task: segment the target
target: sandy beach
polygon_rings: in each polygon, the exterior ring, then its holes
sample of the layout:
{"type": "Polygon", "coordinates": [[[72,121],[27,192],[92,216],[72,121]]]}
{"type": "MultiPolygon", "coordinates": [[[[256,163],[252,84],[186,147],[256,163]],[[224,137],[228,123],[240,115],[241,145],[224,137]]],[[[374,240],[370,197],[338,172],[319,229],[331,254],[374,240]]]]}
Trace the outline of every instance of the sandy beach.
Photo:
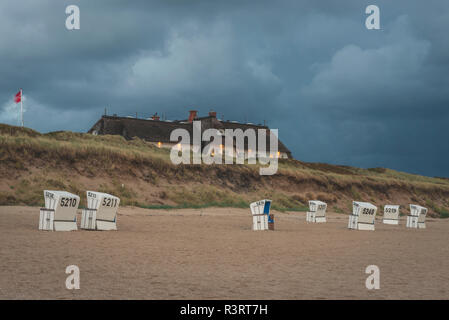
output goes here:
{"type": "Polygon", "coordinates": [[[328,213],[328,222],[324,224],[306,224],[304,212],[275,212],[275,231],[251,231],[250,209],[220,208],[168,210],[151,210],[131,207],[119,208],[118,231],[104,232],[95,231],[55,232],[38,231],[39,207],[0,207],[0,299],[449,299],[449,219],[427,219],[427,230],[405,229],[405,217],[401,217],[400,226],[383,225],[378,217],[375,232],[347,230],[348,215],[328,213]],[[68,290],[65,286],[66,277],[65,270],[68,265],[77,265],[80,270],[80,290],[68,290]],[[369,265],[377,265],[380,269],[380,290],[367,290],[365,268],[369,265]]]}

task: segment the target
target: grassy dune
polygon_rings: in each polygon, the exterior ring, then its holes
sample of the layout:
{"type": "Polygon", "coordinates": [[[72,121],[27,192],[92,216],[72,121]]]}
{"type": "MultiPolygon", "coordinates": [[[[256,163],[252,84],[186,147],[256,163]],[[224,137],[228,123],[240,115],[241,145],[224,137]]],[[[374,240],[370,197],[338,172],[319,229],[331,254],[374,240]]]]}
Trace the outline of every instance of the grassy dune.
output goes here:
{"type": "Polygon", "coordinates": [[[153,146],[137,138],[129,142],[119,136],[98,136],[69,132],[55,132],[44,134],[26,128],[4,125],[0,125],[0,205],[43,205],[42,189],[63,189],[80,195],[84,204],[85,191],[89,189],[111,193],[121,197],[122,204],[153,208],[165,208],[221,206],[247,207],[249,202],[262,198],[274,199],[273,206],[279,210],[305,210],[309,199],[320,199],[327,202],[330,210],[342,213],[350,213],[352,200],[372,202],[380,207],[385,204],[402,204],[402,213],[407,214],[409,202],[427,206],[430,210],[430,215],[444,218],[449,217],[449,179],[419,176],[382,168],[365,169],[316,163],[307,163],[295,160],[280,160],[278,175],[260,177],[258,165],[173,165],[169,159],[169,150],[153,146]]]}

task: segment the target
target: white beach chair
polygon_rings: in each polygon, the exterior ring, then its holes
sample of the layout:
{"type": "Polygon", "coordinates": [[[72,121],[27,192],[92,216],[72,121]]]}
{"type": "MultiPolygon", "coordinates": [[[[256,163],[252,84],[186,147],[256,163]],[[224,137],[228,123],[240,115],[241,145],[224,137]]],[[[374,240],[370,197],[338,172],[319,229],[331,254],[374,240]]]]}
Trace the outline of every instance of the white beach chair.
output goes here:
{"type": "Polygon", "coordinates": [[[77,230],[76,215],[80,199],[79,196],[63,191],[44,190],[45,207],[40,209],[39,230],[64,231],[70,231],[77,230]]]}
{"type": "Polygon", "coordinates": [[[407,216],[407,220],[406,225],[407,228],[414,228],[425,229],[426,227],[425,221],[428,210],[427,208],[417,205],[410,204],[410,215],[407,216]]]}
{"type": "Polygon", "coordinates": [[[385,205],[384,208],[383,224],[397,225],[399,224],[400,206],[398,205],[385,205]]]}
{"type": "Polygon", "coordinates": [[[326,222],[326,214],[327,204],[324,202],[316,200],[310,200],[309,203],[309,209],[310,211],[306,213],[306,220],[307,222],[318,223],[326,222]]]}
{"type": "Polygon", "coordinates": [[[369,230],[374,231],[375,229],[374,225],[376,212],[378,208],[370,203],[364,202],[359,202],[353,201],[353,213],[349,217],[348,228],[358,230],[369,230]]]}
{"type": "Polygon", "coordinates": [[[83,209],[82,213],[81,226],[82,229],[95,230],[117,230],[116,222],[117,218],[117,210],[121,201],[118,197],[105,193],[91,191],[87,191],[87,209],[83,209]]]}
{"type": "Polygon", "coordinates": [[[250,207],[253,219],[253,230],[268,230],[269,228],[269,223],[272,224],[275,222],[270,219],[270,214],[271,200],[265,199],[263,200],[257,201],[250,204],[250,207]]]}

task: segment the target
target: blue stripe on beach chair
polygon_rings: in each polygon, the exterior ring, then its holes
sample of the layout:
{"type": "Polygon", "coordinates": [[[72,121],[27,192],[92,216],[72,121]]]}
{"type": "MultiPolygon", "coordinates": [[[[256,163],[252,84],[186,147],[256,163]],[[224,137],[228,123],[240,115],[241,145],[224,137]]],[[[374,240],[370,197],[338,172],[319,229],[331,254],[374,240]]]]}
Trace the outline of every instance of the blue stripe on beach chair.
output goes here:
{"type": "Polygon", "coordinates": [[[268,215],[270,211],[271,201],[266,201],[264,207],[264,211],[263,213],[268,215]]]}

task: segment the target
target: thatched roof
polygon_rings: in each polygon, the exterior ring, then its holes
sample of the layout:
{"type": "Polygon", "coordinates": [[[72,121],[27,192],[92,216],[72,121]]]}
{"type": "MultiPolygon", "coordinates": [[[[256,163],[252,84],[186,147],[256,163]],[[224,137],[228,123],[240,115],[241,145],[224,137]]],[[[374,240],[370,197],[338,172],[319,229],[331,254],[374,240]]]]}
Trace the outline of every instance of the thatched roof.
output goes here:
{"type": "MultiPolygon", "coordinates": [[[[186,129],[190,134],[191,139],[193,139],[193,125],[186,120],[178,121],[163,121],[128,117],[106,116],[102,116],[93,126],[88,132],[103,135],[121,135],[126,139],[130,139],[137,137],[152,142],[173,143],[170,139],[170,135],[172,131],[178,128],[186,129]]],[[[214,128],[219,130],[232,129],[241,129],[244,131],[248,129],[263,129],[270,130],[265,126],[226,121],[222,121],[213,116],[195,118],[195,120],[201,120],[201,127],[202,131],[210,128],[214,128]]],[[[291,152],[278,138],[278,151],[285,153],[291,158],[291,152]]],[[[269,151],[269,141],[267,136],[267,142],[266,147],[269,151]]],[[[248,148],[246,138],[245,140],[245,149],[248,148]]],[[[224,136],[223,143],[224,145],[224,136]]]]}

